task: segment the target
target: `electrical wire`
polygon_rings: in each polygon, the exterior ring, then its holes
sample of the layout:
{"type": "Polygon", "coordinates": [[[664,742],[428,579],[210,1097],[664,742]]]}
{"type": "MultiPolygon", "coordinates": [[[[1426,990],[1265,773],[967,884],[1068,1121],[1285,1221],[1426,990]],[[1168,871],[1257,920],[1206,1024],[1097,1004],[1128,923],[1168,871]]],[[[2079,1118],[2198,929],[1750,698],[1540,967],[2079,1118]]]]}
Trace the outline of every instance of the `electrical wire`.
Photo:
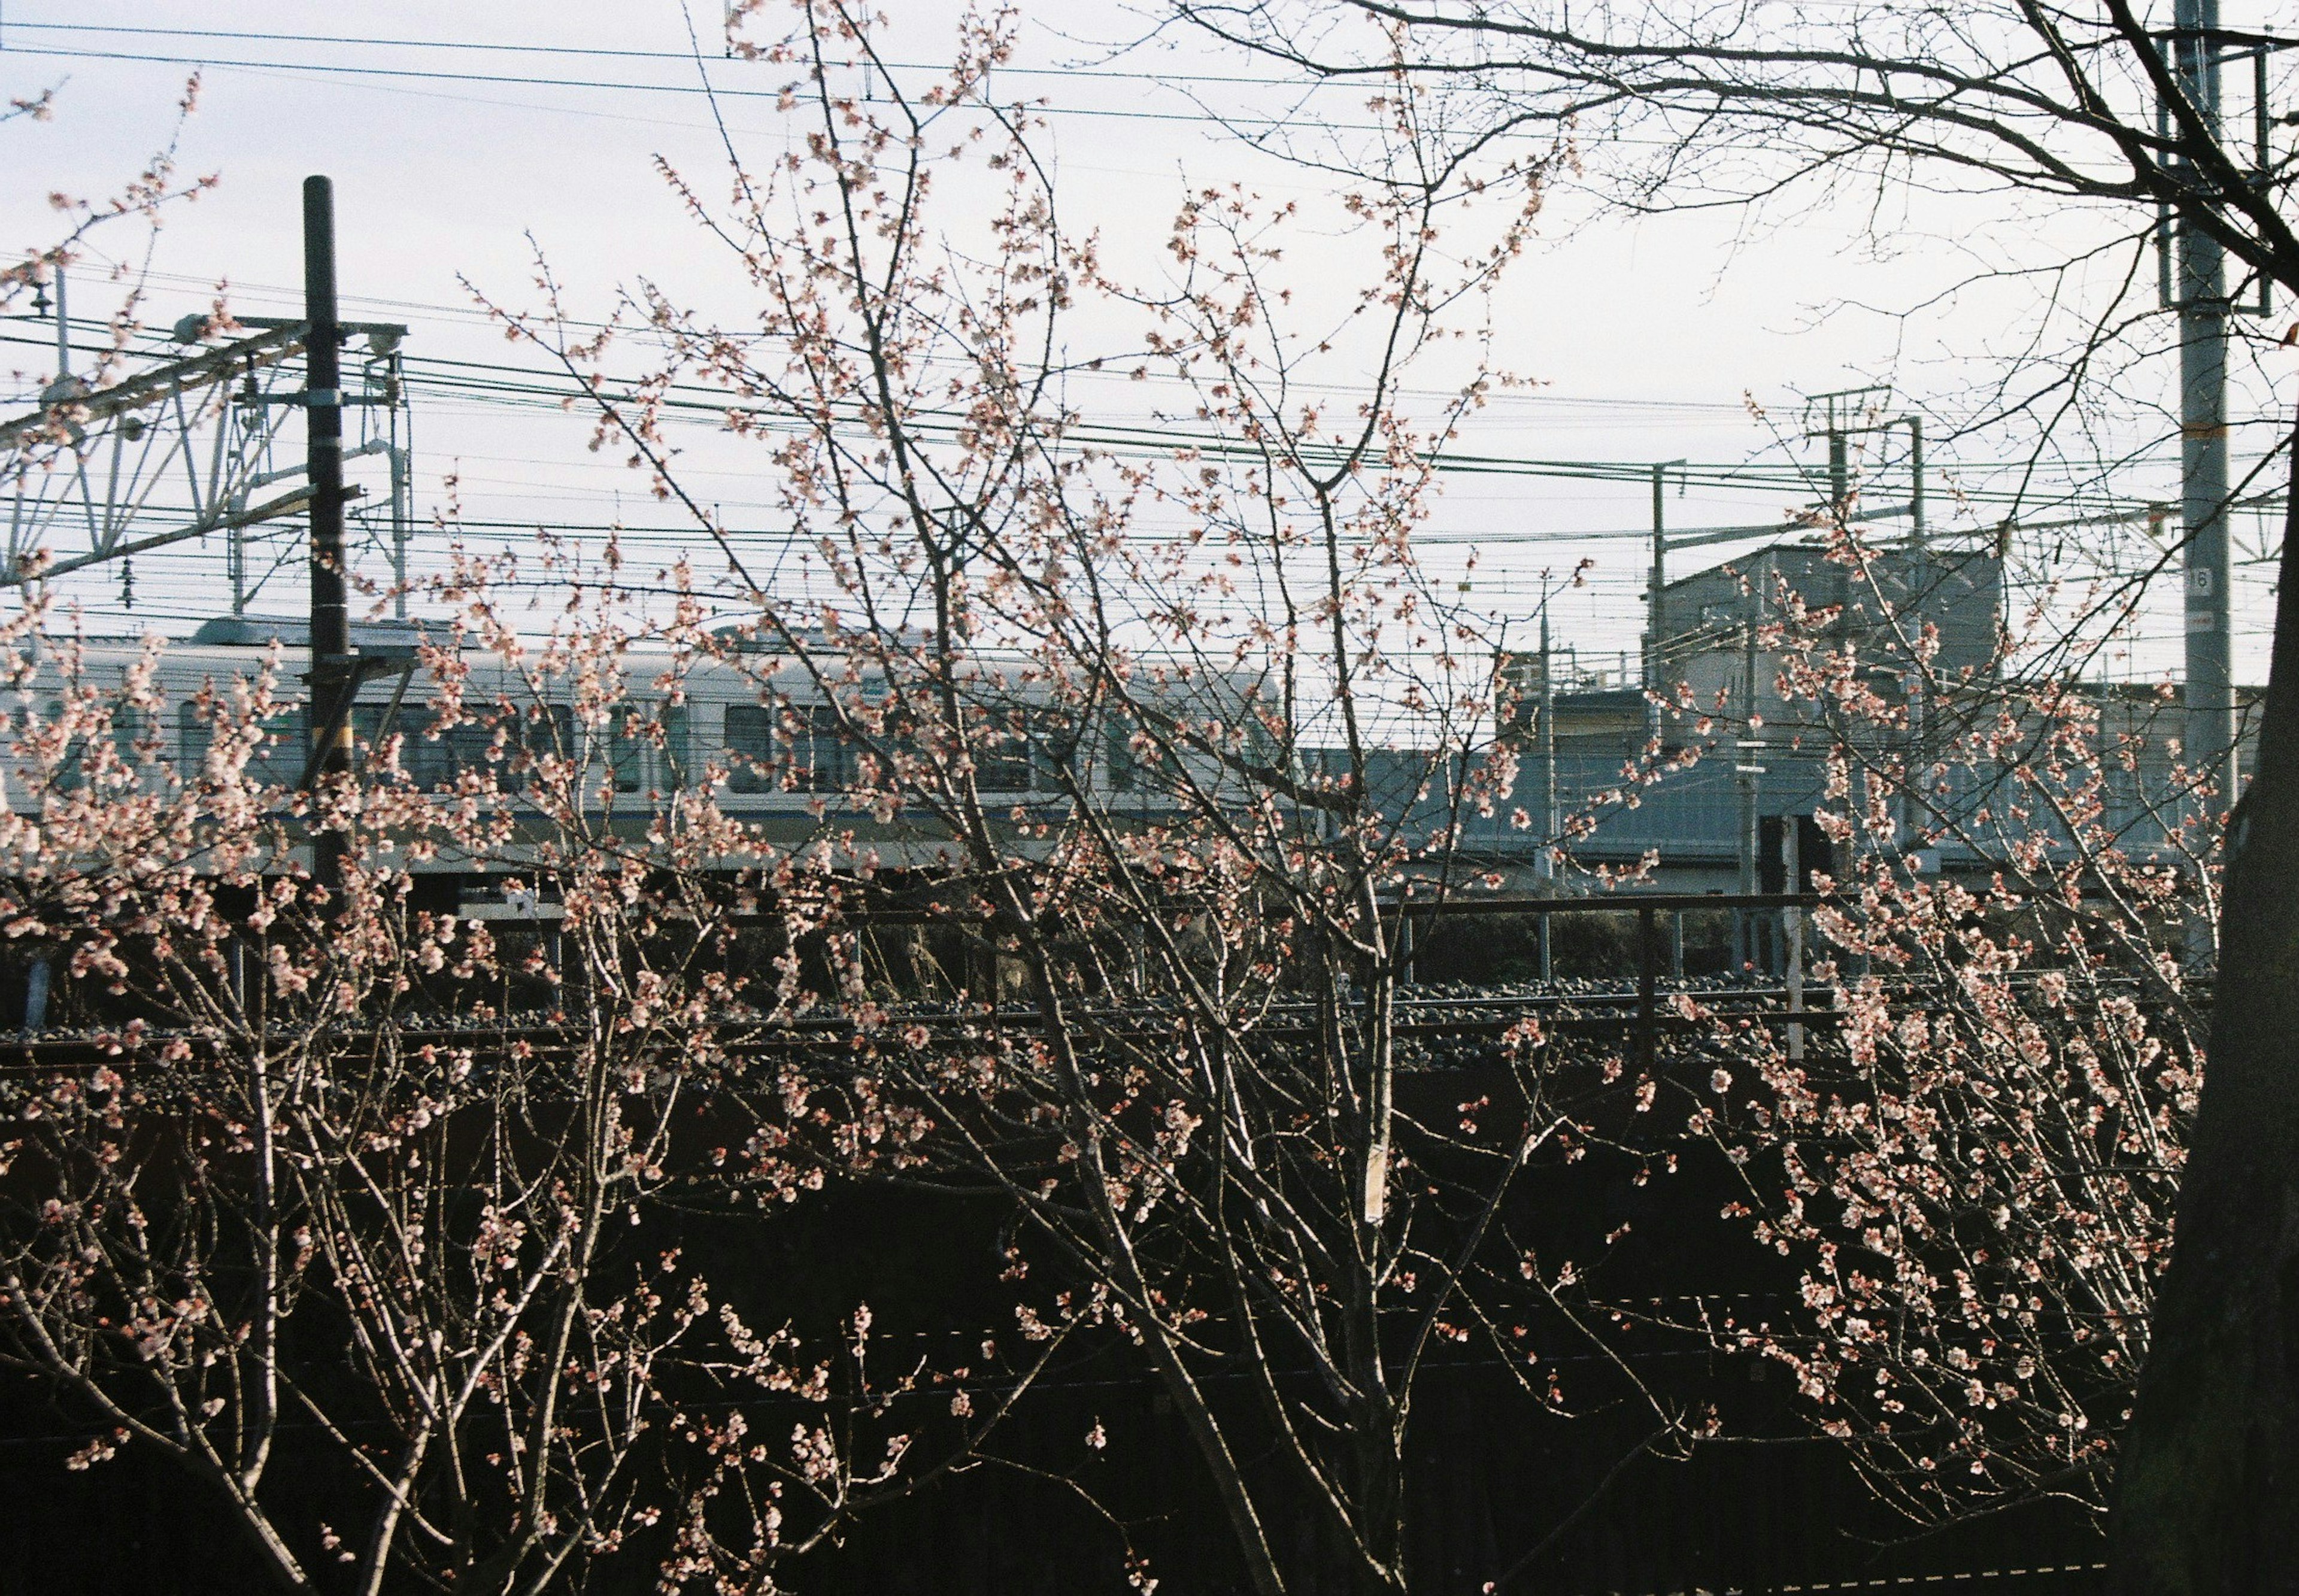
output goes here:
{"type": "MultiPolygon", "coordinates": [[[[1711,416],[1747,421],[1749,414],[1747,401],[1669,399],[1631,396],[1573,395],[1512,388],[1489,394],[1484,403],[1490,411],[1513,406],[1578,408],[1598,411],[1711,416]]],[[[339,295],[342,304],[423,314],[500,327],[497,313],[474,305],[446,305],[420,301],[345,294],[339,295]]],[[[228,286],[234,294],[301,307],[301,289],[234,278],[228,286]]],[[[139,268],[143,280],[212,293],[219,285],[212,278],[139,268]]],[[[1410,396],[1449,400],[1458,396],[1453,392],[1425,387],[1393,387],[1388,391],[1410,396]]],[[[565,317],[566,327],[586,331],[604,330],[608,322],[565,317]]],[[[1340,393],[1372,392],[1370,385],[1333,383],[1320,385],[1322,390],[1340,393]]],[[[1078,374],[1133,386],[1133,379],[1113,372],[1078,374]]],[[[108,329],[109,325],[92,318],[73,318],[75,326],[108,329]]],[[[1144,379],[1153,386],[1174,380],[1163,373],[1151,373],[1144,379]]],[[[97,252],[90,251],[91,258],[104,259],[97,252]]]]}
{"type": "MultiPolygon", "coordinates": [[[[407,385],[455,396],[485,396],[560,412],[569,401],[630,404],[644,398],[672,413],[706,417],[717,425],[732,414],[756,420],[767,414],[762,406],[705,384],[688,382],[670,384],[661,395],[642,395],[635,378],[610,378],[593,390],[546,369],[402,353],[402,367],[407,385]]],[[[1654,469],[1649,461],[1554,459],[1448,451],[1432,458],[1433,469],[1450,474],[1516,476],[1648,485],[1654,469]]],[[[1168,454],[1177,450],[1198,450],[1257,458],[1259,451],[1221,435],[1152,420],[1138,424],[1083,423],[1065,430],[1065,441],[1125,453],[1168,454]]],[[[1768,491],[1809,487],[1812,473],[1794,464],[1720,463],[1671,466],[1668,478],[1697,486],[1768,491]]],[[[922,411],[909,419],[925,431],[954,434],[968,425],[961,411],[922,411]]],[[[0,343],[47,345],[48,339],[0,329],[0,343]]],[[[1315,458],[1339,454],[1340,445],[1314,445],[1315,458]]],[[[74,345],[75,353],[108,353],[109,345],[74,345]]]]}
{"type": "MultiPolygon", "coordinates": [[[[39,46],[5,46],[0,54],[298,74],[328,75],[366,79],[390,79],[666,95],[718,100],[780,102],[784,98],[780,89],[728,88],[708,84],[671,84],[407,68],[365,67],[343,63],[227,59],[207,56],[39,46]]],[[[1273,131],[1298,127],[1297,118],[1219,115],[1207,111],[1164,112],[1138,108],[1089,107],[1030,101],[1023,107],[1033,114],[1170,123],[1193,123],[1273,131]]],[[[1320,121],[1315,125],[1322,131],[1388,132],[1379,125],[1320,121]]]]}
{"type": "MultiPolygon", "coordinates": [[[[6,26],[29,31],[211,39],[240,42],[286,43],[496,54],[655,61],[694,64],[713,62],[751,64],[732,52],[717,58],[688,52],[571,46],[494,43],[478,41],[372,37],[270,31],[144,27],[120,25],[14,21],[6,26]]],[[[1002,62],[994,70],[995,74],[1162,83],[1183,79],[1192,82],[1259,87],[1313,87],[1317,79],[1197,72],[1155,72],[1068,66],[1033,67],[1002,62]]],[[[898,71],[946,71],[948,63],[887,62],[883,64],[898,71]]]]}
{"type": "MultiPolygon", "coordinates": [[[[507,405],[560,415],[569,399],[585,403],[593,396],[558,371],[403,353],[402,368],[411,390],[434,395],[434,401],[485,411],[507,405]]],[[[552,531],[578,540],[615,535],[633,547],[691,553],[705,541],[700,528],[572,520],[558,515],[502,517],[464,517],[418,528],[427,543],[444,534],[552,531]]],[[[1464,457],[1467,466],[1511,475],[1646,486],[1652,473],[1649,461],[1573,461],[1505,456],[1464,457]]],[[[175,557],[143,556],[146,586],[175,586],[176,572],[185,572],[187,592],[143,602],[137,619],[203,619],[205,611],[181,607],[203,588],[196,552],[187,547],[175,557]]],[[[1521,542],[1574,544],[1610,538],[1646,540],[1647,528],[1595,530],[1425,531],[1415,540],[1423,545],[1474,546],[1521,542]]],[[[1765,491],[1809,486],[1810,478],[1800,467],[1772,465],[1755,468],[1743,465],[1677,468],[1670,472],[1713,486],[1765,491]]],[[[699,383],[675,386],[666,407],[674,420],[719,428],[737,403],[723,392],[699,383]]],[[[1585,585],[1589,623],[1601,632],[1628,629],[1600,613],[1616,602],[1634,603],[1645,585],[1631,573],[1601,576],[1585,585]]],[[[1117,442],[1147,452],[1169,453],[1177,448],[1202,450],[1206,436],[1162,423],[1112,428],[1117,442]]],[[[1485,599],[1532,596],[1534,586],[1526,573],[1484,569],[1458,584],[1485,599]]],[[[799,543],[791,528],[731,527],[727,535],[745,543],[799,543]]],[[[0,340],[47,346],[45,327],[35,335],[0,330],[0,340]]],[[[1776,528],[1746,528],[1749,539],[1789,534],[1796,529],[1785,523],[1776,528]]],[[[2127,641],[2139,647],[2162,642],[2152,628],[2134,629],[2127,641]]],[[[1144,528],[1141,542],[1171,539],[1174,531],[1144,528]]],[[[2098,502],[2127,509],[2136,501],[2097,495],[2098,502]]],[[[1968,492],[1965,502],[1979,503],[1986,495],[1968,492]]],[[[509,487],[531,491],[531,485],[513,482],[509,487]]],[[[738,509],[768,509],[772,505],[738,505],[738,509]]],[[[523,461],[548,468],[553,461],[523,461]]],[[[87,345],[90,353],[109,345],[87,345]]]]}
{"type": "MultiPolygon", "coordinates": [[[[561,412],[569,403],[627,403],[641,398],[632,380],[609,381],[594,391],[544,369],[403,353],[401,368],[408,387],[453,397],[561,412]]],[[[1645,486],[1652,480],[1652,462],[1531,457],[1448,451],[1432,459],[1432,469],[1446,476],[1487,476],[1645,486]]],[[[1165,457],[1182,450],[1257,462],[1259,450],[1219,435],[1151,422],[1080,424],[1065,433],[1065,442],[1133,457],[1165,457]]],[[[1710,490],[1813,493],[1815,473],[1794,463],[1684,464],[1668,469],[1668,479],[1710,490]]],[[[731,414],[758,420],[759,408],[707,385],[682,382],[647,398],[670,415],[721,428],[731,414]]],[[[1650,538],[1650,528],[1570,532],[1493,531],[1450,539],[1464,543],[1570,542],[1650,538]]],[[[2151,503],[2117,495],[2073,493],[2048,501],[2062,510],[2105,515],[2127,514],[2151,503]]],[[[2036,503],[2032,491],[1965,490],[1965,503],[2013,506],[2036,503]]],[[[930,433],[955,434],[966,425],[962,415],[928,411],[912,419],[915,425],[930,433]]],[[[1749,540],[1797,534],[1799,527],[1784,514],[1777,526],[1740,528],[1749,540]]],[[[1305,452],[1315,464],[1332,464],[1343,455],[1339,445],[1323,445],[1305,452]]],[[[43,339],[0,330],[0,342],[31,344],[43,339]]],[[[1677,536],[1701,536],[1719,529],[1686,527],[1677,536]]],[[[1989,470],[1966,462],[1966,472],[1989,470]]]]}

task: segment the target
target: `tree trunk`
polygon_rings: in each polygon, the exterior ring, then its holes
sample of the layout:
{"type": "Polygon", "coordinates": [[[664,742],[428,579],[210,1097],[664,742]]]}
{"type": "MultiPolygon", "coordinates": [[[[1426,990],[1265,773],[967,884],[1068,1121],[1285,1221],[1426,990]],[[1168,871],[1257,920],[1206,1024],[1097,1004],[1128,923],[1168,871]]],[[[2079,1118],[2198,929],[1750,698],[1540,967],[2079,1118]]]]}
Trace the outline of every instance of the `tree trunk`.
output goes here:
{"type": "Polygon", "coordinates": [[[2215,1596],[2299,1590],[2299,450],[2294,450],[2294,494],[2281,559],[2272,661],[2254,774],[2231,835],[2206,1076],[2182,1187],[2171,1263],[2154,1309],[2149,1355],[2121,1460],[2112,1534],[2112,1584],[2119,1596],[2215,1596]]]}
{"type": "Polygon", "coordinates": [[[1404,1596],[1409,1588],[1404,1567],[1405,1517],[1404,1466],[1396,1444],[1395,1416],[1387,1403],[1362,1403],[1358,1411],[1357,1487],[1358,1524],[1368,1556],[1352,1558],[1351,1596],[1404,1596]]]}

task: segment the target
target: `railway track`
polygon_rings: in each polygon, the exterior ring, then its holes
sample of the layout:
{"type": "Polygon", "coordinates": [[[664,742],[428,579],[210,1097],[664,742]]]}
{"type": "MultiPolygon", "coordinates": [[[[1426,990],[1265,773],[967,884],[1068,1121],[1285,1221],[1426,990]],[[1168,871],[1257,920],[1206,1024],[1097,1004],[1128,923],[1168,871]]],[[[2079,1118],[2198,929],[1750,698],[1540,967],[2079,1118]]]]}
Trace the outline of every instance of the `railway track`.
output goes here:
{"type": "MultiPolygon", "coordinates": [[[[1396,1034],[1426,1056],[1444,1055],[1448,1043],[1481,1047],[1531,1020],[1545,1036],[1597,1039],[1628,1035],[1647,1048],[1662,1035],[1681,1035],[1703,1026],[1832,1028],[1844,1019],[1830,988],[1812,985],[1797,993],[1783,982],[1681,983],[1664,983],[1406,993],[1396,1004],[1396,1034]],[[1678,1000],[1688,998],[1700,1009],[1698,1018],[1686,1017],[1678,1000]]],[[[1039,1018],[1027,1008],[891,1007],[875,1027],[840,1016],[726,1016],[710,1039],[714,1052],[735,1060],[826,1052],[849,1054],[918,1026],[943,1044],[1038,1028],[1039,1018]]],[[[350,1025],[329,1031],[327,1046],[339,1056],[390,1047],[403,1052],[427,1046],[482,1053],[520,1046],[534,1057],[571,1056],[584,1043],[578,1027],[552,1015],[532,1013],[465,1024],[437,1016],[414,1016],[392,1027],[350,1025]]],[[[107,1066],[118,1071],[156,1068],[160,1052],[177,1039],[190,1044],[193,1062],[218,1058],[225,1043],[213,1031],[152,1028],[131,1036],[125,1030],[80,1030],[0,1035],[0,1077],[107,1066]]],[[[1146,1005],[1078,1010],[1075,1020],[1083,1034],[1114,1041],[1169,1035],[1186,1018],[1180,1010],[1146,1005]]],[[[1307,1002],[1261,1009],[1246,1030],[1266,1042],[1308,1041],[1318,1034],[1317,1012],[1307,1002]]],[[[1892,999],[1898,1007],[1930,1007],[1905,985],[1892,999]]],[[[2146,984],[2134,977],[2128,985],[2146,1003],[2146,984]]],[[[2207,1004],[2208,984],[2197,994],[2207,1004]]]]}

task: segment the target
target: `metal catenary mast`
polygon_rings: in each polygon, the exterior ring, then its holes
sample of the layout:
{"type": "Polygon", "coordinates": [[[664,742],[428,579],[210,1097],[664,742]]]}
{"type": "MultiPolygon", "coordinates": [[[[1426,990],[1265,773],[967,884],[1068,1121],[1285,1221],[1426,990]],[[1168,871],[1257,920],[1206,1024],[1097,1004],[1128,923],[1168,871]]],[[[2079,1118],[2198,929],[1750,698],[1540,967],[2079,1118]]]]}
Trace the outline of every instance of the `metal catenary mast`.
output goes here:
{"type": "MultiPolygon", "coordinates": [[[[73,371],[74,332],[61,273],[53,280],[58,375],[43,388],[37,408],[0,422],[0,497],[5,497],[6,536],[0,546],[0,585],[24,586],[186,543],[220,544],[233,613],[241,613],[270,578],[303,564],[303,543],[293,536],[310,513],[314,491],[305,450],[296,447],[292,416],[308,409],[310,345],[303,320],[258,317],[222,323],[204,315],[186,316],[173,329],[181,354],[154,360],[97,387],[73,371]]],[[[376,459],[381,481],[344,486],[351,561],[370,554],[404,594],[411,511],[411,420],[399,352],[407,329],[396,323],[343,323],[349,377],[333,386],[345,418],[343,461],[376,459]]]]}

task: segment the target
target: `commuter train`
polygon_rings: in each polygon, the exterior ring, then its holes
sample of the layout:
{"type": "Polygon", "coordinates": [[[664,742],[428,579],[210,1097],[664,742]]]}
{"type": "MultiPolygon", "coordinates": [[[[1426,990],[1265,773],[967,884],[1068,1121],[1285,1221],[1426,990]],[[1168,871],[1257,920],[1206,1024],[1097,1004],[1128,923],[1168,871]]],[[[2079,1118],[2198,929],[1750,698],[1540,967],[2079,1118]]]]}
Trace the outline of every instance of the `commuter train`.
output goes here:
{"type": "MultiPolygon", "coordinates": [[[[710,778],[721,811],[759,827],[764,841],[790,844],[817,831],[826,810],[890,856],[946,852],[926,826],[873,820],[870,804],[841,796],[869,774],[866,750],[841,734],[839,719],[802,664],[730,636],[724,649],[681,657],[676,702],[655,684],[674,661],[668,651],[635,648],[619,661],[628,699],[607,728],[578,726],[563,674],[539,695],[489,651],[467,649],[459,659],[467,719],[436,726],[432,703],[436,684],[418,656],[424,633],[411,622],[353,623],[351,642],[365,669],[351,718],[356,759],[368,761],[396,733],[398,769],[415,787],[435,791],[479,769],[507,792],[523,785],[505,761],[521,749],[553,751],[583,761],[591,804],[616,831],[639,835],[668,795],[710,778]]],[[[305,780],[311,758],[308,624],[293,619],[220,617],[161,650],[155,670],[159,715],[114,709],[112,742],[153,783],[202,769],[212,743],[212,713],[201,701],[259,679],[270,645],[280,645],[272,691],[293,706],[272,718],[250,769],[265,786],[291,790],[305,780]]],[[[1064,800],[1073,782],[1115,807],[1156,807],[1169,777],[1186,766],[1211,788],[1222,780],[1215,762],[1191,759],[1156,769],[1136,760],[1131,738],[1107,724],[1092,737],[1067,734],[1019,661],[985,655],[963,691],[992,729],[973,751],[975,787],[999,812],[1064,800]]],[[[107,637],[76,644],[76,683],[103,697],[116,692],[145,650],[137,640],[107,637]]],[[[17,727],[54,721],[62,707],[63,653],[53,644],[12,705],[17,727]]],[[[1237,704],[1250,686],[1239,678],[1171,689],[1167,705],[1237,704]]],[[[37,806],[43,795],[20,749],[9,800],[20,811],[37,806]]],[[[419,864],[418,869],[485,873],[487,868],[469,860],[419,864]]],[[[76,753],[45,779],[69,787],[76,753]]]]}

